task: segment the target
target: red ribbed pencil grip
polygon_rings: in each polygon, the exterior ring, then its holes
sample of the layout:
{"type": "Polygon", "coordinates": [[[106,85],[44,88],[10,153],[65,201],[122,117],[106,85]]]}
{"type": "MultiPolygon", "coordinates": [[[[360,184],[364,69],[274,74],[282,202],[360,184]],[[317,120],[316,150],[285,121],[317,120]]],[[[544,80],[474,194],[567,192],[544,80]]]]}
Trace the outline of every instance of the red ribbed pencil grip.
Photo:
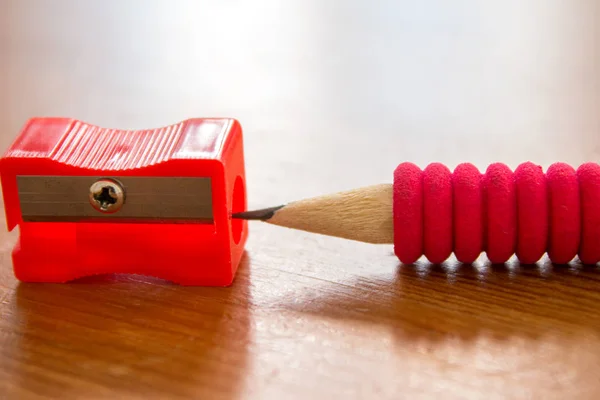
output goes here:
{"type": "Polygon", "coordinates": [[[441,263],[454,254],[461,263],[473,263],[483,251],[492,263],[504,263],[514,255],[522,264],[534,264],[547,253],[551,261],[558,264],[566,264],[578,257],[583,264],[597,264],[600,260],[600,164],[586,163],[576,169],[566,163],[554,163],[545,173],[540,166],[528,162],[520,165],[513,171],[503,163],[491,164],[483,174],[472,164],[464,163],[457,166],[452,173],[444,164],[432,163],[423,170],[411,163],[400,164],[394,172],[393,214],[394,222],[394,250],[401,262],[411,264],[424,255],[431,263],[441,263]]]}

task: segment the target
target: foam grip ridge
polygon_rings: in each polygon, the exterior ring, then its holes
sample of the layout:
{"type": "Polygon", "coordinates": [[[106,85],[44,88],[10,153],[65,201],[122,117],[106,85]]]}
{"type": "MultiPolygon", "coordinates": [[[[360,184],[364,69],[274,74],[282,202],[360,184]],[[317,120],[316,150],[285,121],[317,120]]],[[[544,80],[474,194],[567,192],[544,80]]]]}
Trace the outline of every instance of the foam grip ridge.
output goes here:
{"type": "Polygon", "coordinates": [[[504,263],[514,255],[522,264],[534,264],[547,254],[551,261],[558,264],[566,264],[578,257],[582,263],[592,265],[600,262],[600,165],[596,163],[584,163],[576,169],[565,163],[553,163],[545,173],[541,167],[530,162],[522,163],[513,171],[503,163],[493,163],[482,173],[471,163],[462,163],[452,171],[441,163],[432,163],[422,170],[413,163],[406,162],[399,165],[394,172],[393,198],[394,250],[401,263],[412,264],[424,255],[431,263],[442,263],[453,254],[462,263],[472,263],[484,252],[491,263],[504,263]]]}

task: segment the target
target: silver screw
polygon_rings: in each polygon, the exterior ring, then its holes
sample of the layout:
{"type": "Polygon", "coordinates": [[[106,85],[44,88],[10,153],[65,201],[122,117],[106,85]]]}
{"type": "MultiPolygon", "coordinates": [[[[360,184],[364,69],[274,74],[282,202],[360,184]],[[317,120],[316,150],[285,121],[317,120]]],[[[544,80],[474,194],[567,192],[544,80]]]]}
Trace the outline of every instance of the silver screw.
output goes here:
{"type": "Polygon", "coordinates": [[[124,203],[125,197],[125,193],[123,187],[115,180],[102,178],[91,185],[89,192],[89,200],[91,205],[97,210],[104,213],[113,213],[119,210],[124,203]]]}

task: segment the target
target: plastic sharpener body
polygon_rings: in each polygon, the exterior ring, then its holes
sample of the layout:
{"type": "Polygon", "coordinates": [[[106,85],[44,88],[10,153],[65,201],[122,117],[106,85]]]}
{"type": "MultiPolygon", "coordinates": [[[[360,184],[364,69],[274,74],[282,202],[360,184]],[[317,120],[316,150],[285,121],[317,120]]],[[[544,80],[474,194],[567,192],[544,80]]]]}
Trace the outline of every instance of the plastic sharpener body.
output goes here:
{"type": "Polygon", "coordinates": [[[232,283],[242,256],[247,236],[247,221],[231,219],[232,213],[246,210],[246,192],[242,129],[237,119],[207,118],[189,119],[173,125],[147,130],[119,130],[103,128],[68,118],[33,118],[27,122],[0,161],[0,172],[8,230],[19,227],[19,238],[12,252],[13,267],[17,279],[28,282],[66,282],[85,276],[112,273],[137,274],[157,277],[183,285],[210,286],[226,286],[232,283]]]}

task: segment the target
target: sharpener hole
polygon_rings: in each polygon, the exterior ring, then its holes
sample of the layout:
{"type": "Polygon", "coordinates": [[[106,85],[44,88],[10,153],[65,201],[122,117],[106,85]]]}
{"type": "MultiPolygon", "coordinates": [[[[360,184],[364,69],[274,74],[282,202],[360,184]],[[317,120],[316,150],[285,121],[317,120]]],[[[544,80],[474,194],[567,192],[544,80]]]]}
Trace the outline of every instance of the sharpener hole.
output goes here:
{"type": "MultiPolygon", "coordinates": [[[[232,199],[232,213],[236,213],[245,211],[246,204],[245,191],[244,183],[242,178],[238,176],[235,181],[233,190],[232,199]]],[[[232,219],[232,235],[235,245],[239,243],[242,236],[243,229],[244,225],[244,221],[241,219],[232,219]]]]}

